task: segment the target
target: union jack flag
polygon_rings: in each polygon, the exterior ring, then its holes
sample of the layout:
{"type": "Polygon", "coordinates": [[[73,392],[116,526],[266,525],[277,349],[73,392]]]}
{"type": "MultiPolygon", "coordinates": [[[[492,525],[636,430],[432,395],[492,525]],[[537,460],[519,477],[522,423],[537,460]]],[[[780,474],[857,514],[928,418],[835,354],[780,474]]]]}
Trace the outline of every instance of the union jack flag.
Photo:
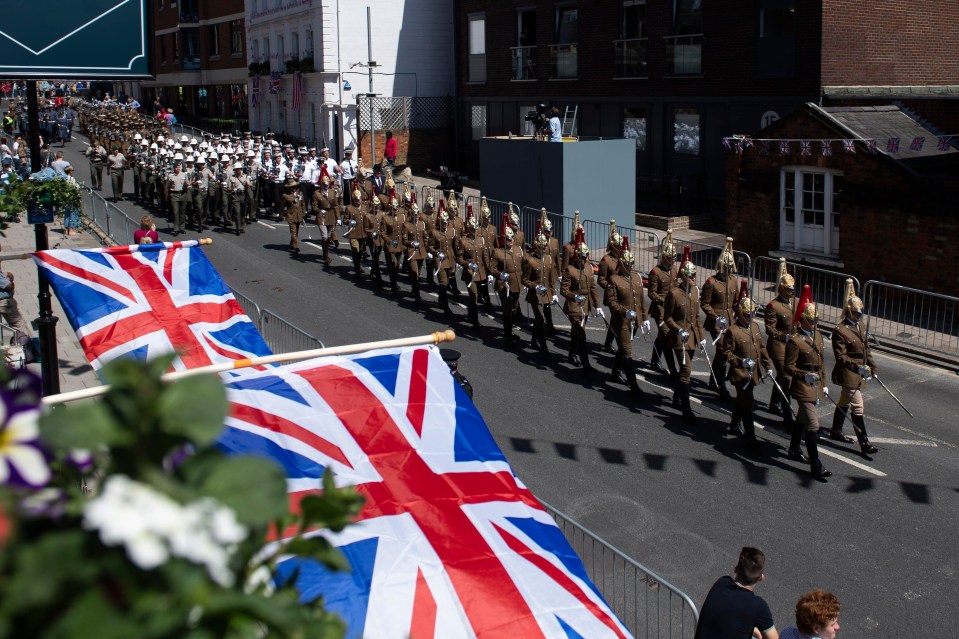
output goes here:
{"type": "Polygon", "coordinates": [[[591,583],[583,565],[543,507],[515,475],[477,411],[434,349],[422,347],[374,351],[348,357],[315,359],[261,372],[251,371],[231,379],[227,385],[231,409],[220,444],[230,454],[266,454],[285,468],[292,506],[321,489],[324,470],[330,468],[338,485],[352,485],[367,500],[357,522],[338,534],[318,529],[307,534],[324,536],[342,551],[353,570],[335,574],[312,560],[289,558],[278,566],[278,579],[294,577],[304,602],[323,596],[326,607],[340,615],[348,625],[347,637],[405,638],[623,638],[631,636],[591,583]]]}
{"type": "Polygon", "coordinates": [[[257,108],[259,100],[260,94],[260,77],[258,74],[253,76],[252,80],[252,84],[251,99],[253,108],[257,108]]]}
{"type": "Polygon", "coordinates": [[[855,140],[850,139],[846,139],[848,140],[843,140],[843,144],[844,150],[848,153],[856,154],[855,140]]]}
{"type": "Polygon", "coordinates": [[[938,138],[937,149],[944,152],[949,150],[951,146],[951,136],[941,136],[938,138]]]}
{"type": "Polygon", "coordinates": [[[867,150],[874,155],[877,151],[877,141],[874,139],[866,140],[867,150]]]}
{"type": "Polygon", "coordinates": [[[770,148],[770,144],[768,140],[760,140],[760,155],[764,156],[769,154],[770,148]]]}
{"type": "Polygon", "coordinates": [[[273,95],[279,94],[281,89],[281,75],[279,72],[271,73],[270,78],[269,93],[273,95]]]}
{"type": "Polygon", "coordinates": [[[781,155],[787,155],[791,153],[790,144],[789,140],[781,140],[779,144],[780,150],[781,155]]]}
{"type": "Polygon", "coordinates": [[[811,142],[807,140],[800,141],[801,153],[802,156],[811,156],[811,142]]]}
{"type": "Polygon", "coordinates": [[[821,152],[824,157],[832,156],[833,153],[832,148],[832,140],[821,140],[821,152]]]}
{"type": "Polygon", "coordinates": [[[899,153],[900,139],[897,137],[894,138],[889,138],[886,145],[886,153],[899,153]]]}
{"type": "Polygon", "coordinates": [[[63,308],[91,365],[97,370],[109,361],[122,356],[150,359],[159,354],[177,351],[180,355],[173,365],[175,371],[271,354],[270,349],[196,242],[187,242],[160,243],[98,249],[41,251],[34,254],[35,261],[42,268],[63,308]]]}
{"type": "Polygon", "coordinates": [[[302,79],[300,71],[296,71],[293,75],[292,94],[292,108],[297,111],[300,107],[302,98],[302,79]]]}
{"type": "Polygon", "coordinates": [[[733,148],[732,147],[731,139],[728,137],[724,137],[722,141],[724,148],[729,149],[733,148]]]}
{"type": "Polygon", "coordinates": [[[915,136],[910,145],[910,149],[916,151],[921,151],[924,145],[925,137],[919,136],[915,136]]]}

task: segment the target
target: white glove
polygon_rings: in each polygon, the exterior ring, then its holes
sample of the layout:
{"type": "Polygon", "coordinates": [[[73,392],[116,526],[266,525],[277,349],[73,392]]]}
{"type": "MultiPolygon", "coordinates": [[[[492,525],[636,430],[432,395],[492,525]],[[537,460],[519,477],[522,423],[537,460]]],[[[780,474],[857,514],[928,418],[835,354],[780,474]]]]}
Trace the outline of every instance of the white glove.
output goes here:
{"type": "Polygon", "coordinates": [[[859,367],[859,374],[865,379],[870,379],[872,376],[872,372],[871,368],[867,365],[859,367]]]}
{"type": "Polygon", "coordinates": [[[432,260],[434,256],[433,257],[433,253],[428,252],[427,255],[428,259],[432,260]]]}
{"type": "Polygon", "coordinates": [[[554,304],[559,304],[559,301],[558,296],[554,295],[552,298],[551,303],[554,304]]]}
{"type": "Polygon", "coordinates": [[[688,331],[680,329],[679,334],[682,343],[685,344],[687,341],[690,335],[688,331]]]}
{"type": "Polygon", "coordinates": [[[545,286],[541,284],[535,287],[536,293],[541,296],[546,294],[547,290],[545,286]]]}
{"type": "Polygon", "coordinates": [[[705,352],[706,350],[706,340],[704,339],[700,341],[699,346],[702,352],[705,352]]]}
{"type": "Polygon", "coordinates": [[[488,275],[487,278],[487,282],[490,286],[494,284],[494,278],[492,275],[488,275]]]}
{"type": "Polygon", "coordinates": [[[505,272],[501,272],[500,275],[500,280],[505,282],[509,280],[509,273],[505,272]]]}
{"type": "Polygon", "coordinates": [[[594,312],[594,316],[598,317],[602,317],[605,318],[605,316],[604,312],[602,308],[596,308],[594,312]]]}
{"type": "Polygon", "coordinates": [[[817,383],[819,380],[819,375],[816,373],[806,373],[804,376],[804,380],[806,383],[813,384],[817,383]]]}
{"type": "Polygon", "coordinates": [[[823,390],[824,395],[828,397],[829,395],[829,391],[828,387],[824,387],[823,390]]]}
{"type": "Polygon", "coordinates": [[[634,320],[637,316],[635,311],[632,310],[628,310],[625,316],[629,320],[634,320]]]}
{"type": "Polygon", "coordinates": [[[374,239],[378,237],[379,233],[377,231],[373,231],[371,235],[374,239]]]}
{"type": "Polygon", "coordinates": [[[574,298],[574,302],[578,304],[583,304],[584,301],[585,303],[585,296],[581,295],[576,295],[574,298]]]}
{"type": "Polygon", "coordinates": [[[642,324],[643,330],[645,333],[649,333],[651,330],[651,325],[649,320],[647,318],[642,324]]]}

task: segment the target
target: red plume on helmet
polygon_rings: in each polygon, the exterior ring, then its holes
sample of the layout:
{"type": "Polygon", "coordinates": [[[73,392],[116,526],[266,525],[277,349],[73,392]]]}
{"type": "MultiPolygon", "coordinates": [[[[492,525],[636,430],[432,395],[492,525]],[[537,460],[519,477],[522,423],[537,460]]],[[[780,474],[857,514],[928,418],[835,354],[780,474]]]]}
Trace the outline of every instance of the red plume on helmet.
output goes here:
{"type": "Polygon", "coordinates": [[[538,237],[542,232],[542,221],[541,219],[537,221],[537,225],[536,232],[534,236],[534,241],[536,237],[538,237]]]}
{"type": "Polygon", "coordinates": [[[575,243],[578,247],[579,244],[585,244],[585,229],[581,226],[576,229],[576,236],[575,243]]]}
{"type": "Polygon", "coordinates": [[[472,203],[467,205],[467,210],[466,219],[467,221],[472,218],[473,218],[473,207],[472,203]]]}
{"type": "Polygon", "coordinates": [[[412,194],[412,203],[415,204],[417,203],[417,196],[415,191],[413,191],[412,194]]]}
{"type": "Polygon", "coordinates": [[[508,213],[503,213],[503,219],[500,231],[500,245],[505,247],[506,235],[506,229],[509,223],[509,217],[508,213]]]}
{"type": "Polygon", "coordinates": [[[745,278],[741,279],[741,284],[739,293],[735,302],[735,307],[738,309],[743,299],[748,298],[749,294],[747,282],[745,278]]]}
{"type": "Polygon", "coordinates": [[[436,220],[437,222],[441,221],[440,216],[441,213],[445,212],[445,203],[443,199],[440,199],[439,206],[437,211],[437,215],[436,220]]]}
{"type": "Polygon", "coordinates": [[[623,238],[621,246],[621,251],[624,253],[630,250],[629,239],[628,241],[628,236],[624,235],[623,234],[623,238]]]}
{"type": "Polygon", "coordinates": [[[391,200],[394,199],[395,199],[396,194],[395,187],[391,187],[390,190],[389,196],[391,200]]]}
{"type": "Polygon", "coordinates": [[[680,268],[684,264],[691,261],[691,248],[689,245],[685,245],[684,248],[682,258],[680,264],[680,268]]]}
{"type": "Polygon", "coordinates": [[[814,303],[812,295],[811,286],[807,284],[803,286],[802,294],[797,304],[793,322],[794,325],[797,325],[804,312],[807,305],[811,303],[814,303]]]}

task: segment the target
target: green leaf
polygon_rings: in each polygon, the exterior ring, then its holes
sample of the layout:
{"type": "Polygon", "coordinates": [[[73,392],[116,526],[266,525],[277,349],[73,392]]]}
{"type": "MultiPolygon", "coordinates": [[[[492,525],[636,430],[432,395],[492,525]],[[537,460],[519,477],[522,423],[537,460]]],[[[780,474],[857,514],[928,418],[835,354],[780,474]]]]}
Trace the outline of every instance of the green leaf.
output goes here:
{"type": "Polygon", "coordinates": [[[238,456],[224,459],[213,465],[200,486],[202,492],[218,500],[235,511],[238,521],[249,526],[265,526],[273,519],[280,517],[288,512],[288,499],[284,474],[278,465],[264,458],[248,456],[238,456]]]}
{"type": "Polygon", "coordinates": [[[299,537],[290,541],[283,549],[284,554],[293,554],[300,558],[318,561],[331,570],[350,572],[351,566],[342,553],[321,536],[313,537],[299,537]]]}
{"type": "Polygon", "coordinates": [[[178,381],[165,389],[160,399],[160,425],[165,433],[181,436],[198,445],[206,445],[214,441],[223,429],[228,405],[222,380],[212,375],[204,375],[178,381]]]}
{"type": "Polygon", "coordinates": [[[81,593],[69,608],[64,616],[43,634],[43,638],[58,639],[64,637],[75,639],[124,639],[141,636],[138,626],[133,620],[125,617],[108,603],[99,590],[91,589],[81,593]]]}
{"type": "Polygon", "coordinates": [[[96,402],[70,406],[59,406],[41,418],[40,428],[43,439],[53,447],[62,450],[81,449],[94,450],[103,445],[126,445],[132,440],[132,433],[119,426],[102,403],[96,402]]]}

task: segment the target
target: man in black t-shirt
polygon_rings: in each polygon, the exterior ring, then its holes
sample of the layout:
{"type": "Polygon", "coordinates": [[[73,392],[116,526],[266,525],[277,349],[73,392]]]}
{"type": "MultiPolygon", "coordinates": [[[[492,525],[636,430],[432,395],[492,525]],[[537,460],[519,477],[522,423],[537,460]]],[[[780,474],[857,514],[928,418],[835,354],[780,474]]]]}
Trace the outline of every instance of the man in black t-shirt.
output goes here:
{"type": "Polygon", "coordinates": [[[752,591],[754,586],[764,579],[764,554],[756,548],[744,547],[741,551],[735,571],[735,577],[723,576],[714,584],[703,603],[696,631],[695,639],[749,639],[754,636],[760,636],[764,639],[778,639],[778,635],[771,612],[766,602],[752,591]]]}

